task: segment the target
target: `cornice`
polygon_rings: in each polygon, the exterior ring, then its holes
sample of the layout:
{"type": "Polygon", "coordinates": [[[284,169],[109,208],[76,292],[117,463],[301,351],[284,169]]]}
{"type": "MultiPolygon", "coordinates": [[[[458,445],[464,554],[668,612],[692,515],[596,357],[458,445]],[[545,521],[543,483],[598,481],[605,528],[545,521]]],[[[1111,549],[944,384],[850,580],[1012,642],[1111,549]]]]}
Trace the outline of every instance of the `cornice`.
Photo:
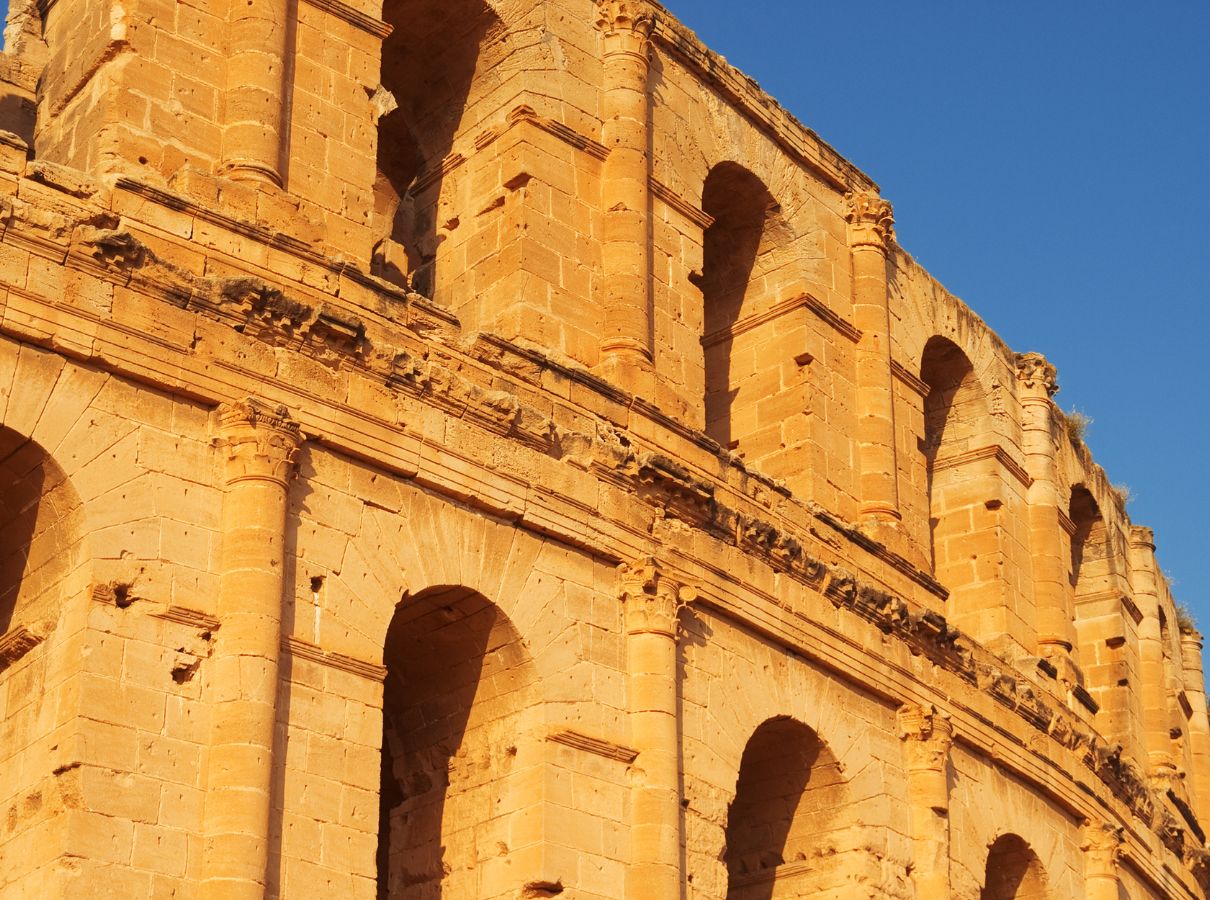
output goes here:
{"type": "Polygon", "coordinates": [[[339,0],[301,0],[313,7],[326,12],[367,33],[384,40],[393,32],[393,26],[385,22],[367,14],[339,0]]]}

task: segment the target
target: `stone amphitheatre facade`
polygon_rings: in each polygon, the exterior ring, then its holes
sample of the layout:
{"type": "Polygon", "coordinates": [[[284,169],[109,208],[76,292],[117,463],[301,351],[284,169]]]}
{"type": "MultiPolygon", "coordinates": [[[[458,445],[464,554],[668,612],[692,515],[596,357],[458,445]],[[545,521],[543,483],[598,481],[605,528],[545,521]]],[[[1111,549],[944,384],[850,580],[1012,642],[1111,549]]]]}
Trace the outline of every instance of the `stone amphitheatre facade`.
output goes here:
{"type": "Polygon", "coordinates": [[[1199,638],[1174,604],[1147,528],[1137,525],[1054,401],[1056,370],[1038,354],[1017,355],[901,249],[879,188],[654,3],[610,0],[13,0],[0,76],[0,889],[3,898],[732,898],[1204,898],[1210,752],[1199,638]]]}

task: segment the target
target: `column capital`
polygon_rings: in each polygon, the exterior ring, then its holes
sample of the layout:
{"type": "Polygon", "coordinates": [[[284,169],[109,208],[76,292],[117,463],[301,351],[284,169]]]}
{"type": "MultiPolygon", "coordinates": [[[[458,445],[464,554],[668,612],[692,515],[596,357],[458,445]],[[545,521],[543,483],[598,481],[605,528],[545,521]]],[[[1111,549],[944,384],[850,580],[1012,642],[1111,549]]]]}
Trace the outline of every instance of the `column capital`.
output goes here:
{"type": "Polygon", "coordinates": [[[905,704],[898,709],[898,721],[901,740],[937,743],[948,746],[952,744],[953,736],[953,727],[949,715],[939,711],[932,705],[905,704]]]}
{"type": "Polygon", "coordinates": [[[1081,850],[1087,855],[1087,870],[1089,875],[1103,877],[1115,877],[1121,856],[1123,840],[1123,828],[1106,824],[1089,822],[1083,826],[1081,838],[1081,850]]]}
{"type": "Polygon", "coordinates": [[[656,15],[654,9],[642,0],[597,0],[597,27],[607,35],[631,32],[645,44],[651,39],[656,23],[656,15]]]}
{"type": "Polygon", "coordinates": [[[1057,380],[1057,369],[1040,354],[1035,352],[1016,354],[1017,376],[1018,381],[1028,390],[1044,390],[1047,397],[1052,397],[1059,392],[1059,386],[1057,380]]]}
{"type": "Polygon", "coordinates": [[[871,247],[884,251],[895,237],[893,208],[891,203],[872,190],[863,190],[846,194],[846,219],[849,225],[849,243],[852,248],[871,247]]]}
{"type": "Polygon", "coordinates": [[[1137,525],[1132,525],[1130,529],[1129,540],[1130,547],[1154,552],[1155,546],[1154,530],[1149,527],[1137,525]]]}
{"type": "Polygon", "coordinates": [[[696,592],[667,578],[658,562],[650,556],[619,567],[621,579],[620,598],[625,605],[626,627],[628,635],[647,634],[660,634],[675,639],[677,635],[677,619],[679,610],[696,598],[696,592]]]}
{"type": "Polygon", "coordinates": [[[219,408],[220,430],[220,443],[226,453],[227,469],[226,480],[228,485],[248,480],[267,480],[285,487],[293,474],[298,452],[303,440],[299,423],[293,419],[285,406],[273,406],[252,397],[229,404],[224,404],[219,408]]]}

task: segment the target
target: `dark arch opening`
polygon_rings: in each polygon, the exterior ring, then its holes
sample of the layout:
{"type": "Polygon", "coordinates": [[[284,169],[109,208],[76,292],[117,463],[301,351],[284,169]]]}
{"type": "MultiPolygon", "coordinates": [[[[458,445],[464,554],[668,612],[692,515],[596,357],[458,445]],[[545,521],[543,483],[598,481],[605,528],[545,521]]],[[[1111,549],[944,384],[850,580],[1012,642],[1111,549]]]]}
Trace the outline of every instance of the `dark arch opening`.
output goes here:
{"type": "Polygon", "coordinates": [[[384,899],[475,895],[476,866],[485,854],[495,857],[517,848],[509,821],[525,807],[535,808],[535,799],[522,796],[511,785],[531,763],[521,748],[524,713],[533,709],[533,674],[529,655],[509,619],[482,595],[462,587],[434,588],[402,601],[388,630],[384,658],[388,672],[384,687],[382,775],[378,859],[378,898],[384,899]]]}
{"type": "Polygon", "coordinates": [[[60,586],[73,569],[72,548],[79,536],[78,518],[82,513],[81,502],[62,470],[39,445],[6,428],[0,428],[0,634],[42,617],[53,617],[61,598],[60,586]]]}
{"type": "Polygon", "coordinates": [[[779,285],[778,270],[786,266],[792,249],[789,235],[780,218],[780,208],[763,181],[737,163],[725,162],[713,167],[704,184],[702,206],[715,221],[704,233],[703,274],[695,280],[703,294],[704,314],[705,414],[707,434],[723,446],[736,451],[751,441],[760,456],[773,447],[762,448],[761,431],[778,436],[781,422],[759,420],[757,405],[780,391],[783,379],[782,364],[789,363],[761,346],[772,332],[770,324],[736,334],[736,324],[774,303],[779,285]]]}
{"type": "Polygon", "coordinates": [[[1017,835],[1010,834],[999,837],[991,846],[987,862],[985,884],[980,895],[980,900],[1045,900],[1048,896],[1045,873],[1038,857],[1025,841],[1017,835]]]}
{"type": "Polygon", "coordinates": [[[775,896],[808,896],[832,888],[833,832],[838,829],[847,794],[838,761],[813,730],[794,719],[779,717],[763,723],[750,738],[742,757],[735,798],[729,810],[724,858],[728,869],[728,900],[770,900],[775,896]]]}
{"type": "Polygon", "coordinates": [[[1069,517],[1072,523],[1070,583],[1078,596],[1093,589],[1092,582],[1107,573],[1098,572],[1108,561],[1105,551],[1105,525],[1099,506],[1091,493],[1083,486],[1078,485],[1072,489],[1069,507],[1069,517]]]}
{"type": "Polygon", "coordinates": [[[975,441],[984,427],[987,413],[986,397],[969,358],[955,343],[936,335],[926,343],[922,357],[920,376],[929,389],[924,401],[924,431],[921,446],[924,458],[926,499],[928,505],[929,547],[934,573],[949,589],[957,608],[962,607],[963,591],[988,579],[977,568],[975,555],[969,550],[977,533],[990,527],[986,521],[986,503],[992,496],[981,497],[970,490],[972,480],[978,477],[962,459],[962,453],[975,448],[975,441]]]}
{"type": "Polygon", "coordinates": [[[378,168],[374,194],[375,228],[382,238],[375,250],[374,273],[431,298],[437,296],[439,248],[444,232],[455,226],[457,216],[444,216],[440,207],[442,182],[440,164],[450,154],[475,82],[482,46],[500,21],[484,0],[386,0],[382,16],[394,29],[383,45],[382,85],[392,94],[398,106],[379,121],[378,168]]]}

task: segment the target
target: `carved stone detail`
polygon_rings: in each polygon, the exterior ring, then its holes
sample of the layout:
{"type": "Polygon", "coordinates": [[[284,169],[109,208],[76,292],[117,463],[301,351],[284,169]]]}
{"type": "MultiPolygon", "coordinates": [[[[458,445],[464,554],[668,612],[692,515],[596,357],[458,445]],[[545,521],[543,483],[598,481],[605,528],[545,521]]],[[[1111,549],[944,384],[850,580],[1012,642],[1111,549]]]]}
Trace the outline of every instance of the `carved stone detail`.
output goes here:
{"type": "Polygon", "coordinates": [[[1115,877],[1121,856],[1123,840],[1123,828],[1100,823],[1087,823],[1083,828],[1081,848],[1087,858],[1087,871],[1090,876],[1115,877]]]}
{"type": "Polygon", "coordinates": [[[645,43],[649,42],[655,28],[656,18],[654,10],[646,3],[641,0],[597,0],[598,12],[597,27],[607,34],[614,34],[627,31],[632,32],[645,43]]]}
{"type": "Polygon", "coordinates": [[[922,804],[938,812],[948,810],[948,789],[947,772],[949,757],[953,742],[953,728],[949,717],[932,706],[910,704],[901,707],[898,714],[900,737],[905,744],[908,771],[911,778],[910,793],[922,804]]]}
{"type": "Polygon", "coordinates": [[[253,398],[220,406],[221,440],[226,452],[228,485],[247,480],[269,480],[284,486],[293,474],[298,451],[302,442],[301,428],[283,405],[274,407],[253,398]]]}
{"type": "Polygon", "coordinates": [[[694,599],[697,593],[693,589],[677,584],[664,575],[658,562],[653,558],[647,557],[620,567],[621,581],[621,597],[626,609],[626,627],[628,635],[647,634],[657,634],[676,639],[678,611],[694,599]]]}
{"type": "Polygon", "coordinates": [[[852,247],[873,247],[884,250],[895,238],[893,208],[890,202],[880,197],[876,192],[867,190],[848,193],[845,198],[847,209],[846,218],[849,224],[849,240],[852,247]]]}
{"type": "Polygon", "coordinates": [[[1059,392],[1056,368],[1047,361],[1045,357],[1038,353],[1031,352],[1016,355],[1017,375],[1019,382],[1028,389],[1043,388],[1048,396],[1053,396],[1059,392]]]}

